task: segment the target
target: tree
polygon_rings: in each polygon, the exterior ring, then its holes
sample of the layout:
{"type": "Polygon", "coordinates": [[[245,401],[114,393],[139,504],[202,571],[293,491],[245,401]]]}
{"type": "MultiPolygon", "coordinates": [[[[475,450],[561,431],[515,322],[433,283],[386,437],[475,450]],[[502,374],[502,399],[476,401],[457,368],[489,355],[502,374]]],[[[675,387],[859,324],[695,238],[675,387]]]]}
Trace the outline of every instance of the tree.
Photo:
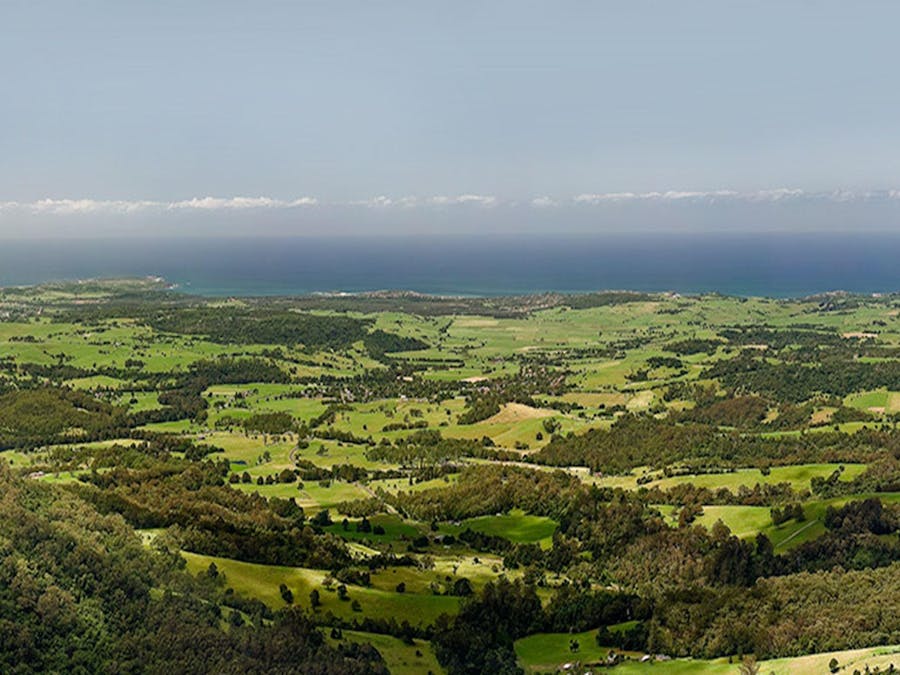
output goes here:
{"type": "Polygon", "coordinates": [[[320,595],[318,589],[314,589],[310,592],[309,596],[312,608],[315,609],[321,605],[320,595]]]}
{"type": "Polygon", "coordinates": [[[332,521],[328,509],[323,509],[315,514],[311,520],[311,524],[316,527],[326,527],[332,524],[332,521]]]}
{"type": "Polygon", "coordinates": [[[466,577],[461,577],[454,582],[453,589],[453,596],[466,597],[473,594],[473,589],[470,581],[466,577]]]}

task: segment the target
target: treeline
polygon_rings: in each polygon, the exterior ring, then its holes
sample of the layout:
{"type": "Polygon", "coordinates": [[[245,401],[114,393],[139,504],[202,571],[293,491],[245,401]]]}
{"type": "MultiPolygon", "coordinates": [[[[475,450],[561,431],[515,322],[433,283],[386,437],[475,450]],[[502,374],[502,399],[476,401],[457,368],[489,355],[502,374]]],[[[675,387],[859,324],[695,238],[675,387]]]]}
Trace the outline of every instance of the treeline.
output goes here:
{"type": "Polygon", "coordinates": [[[412,351],[427,349],[428,344],[416,338],[400,336],[386,332],[380,329],[377,329],[364,336],[363,341],[366,348],[373,357],[377,359],[382,359],[388,353],[412,351]]]}
{"type": "Polygon", "coordinates": [[[139,469],[114,468],[101,473],[93,471],[81,478],[82,483],[74,488],[79,496],[103,513],[118,513],[136,528],[167,528],[179,547],[193,552],[267,564],[316,567],[327,569],[342,567],[350,563],[350,554],[341,540],[331,535],[319,534],[307,524],[303,509],[292,499],[266,498],[229,488],[223,480],[228,471],[227,461],[219,464],[208,461],[189,463],[186,467],[182,461],[161,461],[149,468],[139,469]]]}
{"type": "Polygon", "coordinates": [[[721,430],[705,424],[689,423],[680,424],[648,416],[623,415],[608,429],[592,429],[580,435],[554,436],[544,448],[529,456],[529,461],[555,466],[588,466],[592,471],[613,474],[622,473],[639,466],[663,467],[678,462],[695,469],[711,466],[758,466],[829,461],[845,462],[873,460],[888,453],[900,453],[900,433],[888,430],[861,430],[857,433],[821,432],[774,438],[721,430]]]}
{"type": "Polygon", "coordinates": [[[289,311],[275,311],[213,307],[192,307],[158,311],[143,315],[136,315],[156,330],[172,333],[203,336],[207,339],[222,344],[276,344],[288,346],[302,345],[310,349],[329,348],[344,348],[364,338],[371,321],[336,315],[306,314],[289,311]]]}
{"type": "Polygon", "coordinates": [[[43,387],[30,389],[16,389],[0,395],[0,450],[15,448],[27,448],[47,444],[86,440],[101,437],[106,430],[125,428],[127,423],[125,410],[97,400],[85,392],[66,388],[43,387]]]}
{"type": "Polygon", "coordinates": [[[658,301],[661,297],[654,294],[632,291],[603,291],[563,296],[563,304],[573,309],[585,309],[618,305],[636,302],[645,302],[658,301]]]}
{"type": "Polygon", "coordinates": [[[882,569],[798,574],[761,580],[752,589],[734,588],[726,590],[697,587],[688,591],[673,593],[655,607],[653,619],[649,623],[647,649],[653,652],[704,658],[735,654],[755,654],[759,659],[894,644],[900,641],[900,613],[887,608],[900,607],[900,563],[882,569]]]}
{"type": "Polygon", "coordinates": [[[465,457],[499,460],[519,459],[519,454],[492,448],[493,442],[486,444],[485,440],[479,441],[442,437],[439,430],[421,429],[406,437],[395,439],[392,443],[386,439],[366,451],[366,459],[399,464],[404,467],[421,468],[457,461],[465,457]]]}
{"type": "Polygon", "coordinates": [[[843,397],[852,393],[894,386],[900,377],[900,361],[882,361],[868,362],[849,359],[822,360],[807,362],[791,362],[773,363],[752,353],[743,353],[732,359],[719,361],[704,371],[702,377],[718,379],[722,385],[737,392],[756,393],[771,397],[777,400],[798,403],[819,394],[843,397]]]}
{"type": "Polygon", "coordinates": [[[680,356],[685,356],[703,353],[711,355],[720,347],[725,344],[722,340],[716,339],[688,338],[671,342],[662,346],[664,350],[678,354],[680,356]]]}
{"type": "Polygon", "coordinates": [[[429,522],[433,520],[458,520],[481,515],[504,512],[517,508],[540,515],[559,517],[566,506],[563,496],[579,483],[578,479],[563,472],[537,471],[515,466],[487,464],[467,467],[461,472],[458,482],[445,487],[415,492],[401,492],[394,495],[385,495],[386,499],[401,512],[418,520],[429,522]]]}
{"type": "Polygon", "coordinates": [[[863,473],[850,480],[841,480],[842,471],[839,469],[827,477],[814,477],[811,481],[811,490],[820,497],[832,497],[865,493],[894,492],[900,492],[900,457],[895,450],[893,454],[883,457],[869,464],[863,473]]]}
{"type": "Polygon", "coordinates": [[[360,319],[342,315],[323,315],[281,310],[193,307],[158,311],[142,318],[156,330],[173,333],[203,336],[207,339],[222,344],[272,344],[288,346],[302,346],[308,350],[331,349],[344,349],[357,342],[362,342],[373,357],[382,358],[386,353],[427,349],[427,344],[415,338],[398,336],[379,329],[369,332],[372,319],[360,319]]]}

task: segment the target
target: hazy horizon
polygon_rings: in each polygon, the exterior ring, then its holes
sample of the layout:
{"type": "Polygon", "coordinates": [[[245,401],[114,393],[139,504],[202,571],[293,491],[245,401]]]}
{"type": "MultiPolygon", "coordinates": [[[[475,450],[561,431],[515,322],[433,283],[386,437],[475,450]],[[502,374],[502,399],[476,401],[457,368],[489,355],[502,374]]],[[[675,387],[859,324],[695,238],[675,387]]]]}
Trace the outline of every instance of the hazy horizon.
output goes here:
{"type": "Polygon", "coordinates": [[[802,4],[767,2],[749,4],[620,2],[576,3],[463,2],[441,7],[419,3],[119,3],[103,0],[75,4],[51,1],[4,3],[0,28],[0,69],[8,98],[0,113],[0,239],[187,234],[222,235],[514,234],[644,232],[703,232],[894,231],[900,229],[900,91],[893,84],[900,48],[893,35],[900,7],[884,2],[802,4]]]}

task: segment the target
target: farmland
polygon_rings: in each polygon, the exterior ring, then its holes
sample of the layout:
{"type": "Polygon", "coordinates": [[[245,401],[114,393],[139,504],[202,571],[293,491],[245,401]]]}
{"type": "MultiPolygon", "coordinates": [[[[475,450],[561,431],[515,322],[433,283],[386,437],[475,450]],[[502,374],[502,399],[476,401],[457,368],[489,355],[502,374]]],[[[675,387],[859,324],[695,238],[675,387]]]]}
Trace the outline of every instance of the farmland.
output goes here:
{"type": "MultiPolygon", "coordinates": [[[[487,299],[414,298],[406,295],[255,299],[215,302],[170,291],[153,281],[120,280],[0,291],[0,451],[5,481],[31,504],[64,502],[78,518],[62,529],[96,541],[97,518],[108,518],[132,560],[146,558],[147,606],[190,597],[214,613],[202,630],[216,636],[266,635],[289,622],[306,621],[326,651],[394,672],[547,672],[567,663],[586,670],[608,660],[613,672],[735,673],[742,658],[753,656],[765,672],[818,672],[834,658],[848,671],[890,666],[900,637],[897,610],[900,588],[900,297],[835,295],[790,300],[618,292],[487,299]]],[[[89,599],[58,569],[60,592],[73,603],[72,617],[87,616],[89,599]]],[[[36,569],[49,565],[37,548],[20,558],[36,569]]],[[[62,623],[66,630],[87,631],[87,623],[75,618],[62,623]]],[[[66,522],[63,509],[48,506],[50,523],[66,522]]]]}

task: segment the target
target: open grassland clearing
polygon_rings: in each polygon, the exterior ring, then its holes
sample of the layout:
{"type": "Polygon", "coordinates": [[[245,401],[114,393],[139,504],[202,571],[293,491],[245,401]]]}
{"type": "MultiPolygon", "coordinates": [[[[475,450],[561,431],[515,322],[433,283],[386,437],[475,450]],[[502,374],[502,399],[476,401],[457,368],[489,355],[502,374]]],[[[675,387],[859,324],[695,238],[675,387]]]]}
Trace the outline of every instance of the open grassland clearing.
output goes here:
{"type": "MultiPolygon", "coordinates": [[[[612,648],[596,645],[596,630],[573,634],[538,634],[516,641],[515,648],[519,664],[529,673],[557,672],[565,664],[580,663],[584,666],[604,661],[612,648]],[[570,651],[571,640],[578,641],[579,648],[577,652],[570,651]]],[[[829,672],[830,661],[835,658],[842,672],[874,672],[876,666],[886,673],[891,664],[900,667],[900,647],[885,646],[825,653],[799,657],[764,660],[757,663],[760,673],[780,675],[821,675],[829,672]]],[[[616,651],[626,656],[626,660],[608,671],[615,674],[672,673],[679,675],[733,675],[739,672],[740,658],[722,658],[709,660],[676,658],[660,661],[654,659],[641,663],[642,653],[616,651]]]]}
{"type": "MultiPolygon", "coordinates": [[[[205,574],[211,562],[215,564],[220,573],[224,573],[226,585],[245,597],[256,598],[276,609],[286,606],[279,589],[283,583],[293,592],[296,604],[310,608],[310,592],[315,589],[319,592],[321,606],[315,611],[319,614],[332,613],[336,616],[350,621],[358,617],[394,618],[399,622],[407,620],[414,625],[428,626],[442,613],[454,613],[458,610],[459,598],[434,594],[429,591],[420,593],[387,591],[348,584],[348,600],[341,600],[336,592],[340,582],[325,584],[328,573],[324,571],[256,564],[183,552],[191,574],[205,574]],[[359,600],[361,612],[353,612],[351,600],[359,600]]],[[[391,568],[379,574],[391,574],[391,568]]],[[[407,568],[399,568],[405,573],[407,568]]]]}
{"type": "Polygon", "coordinates": [[[334,422],[330,426],[339,431],[349,432],[358,437],[388,438],[392,439],[408,435],[411,431],[421,427],[434,428],[442,428],[453,423],[458,416],[465,408],[465,400],[461,398],[448,399],[437,403],[414,399],[396,398],[354,403],[336,413],[334,422]]]}
{"type": "Polygon", "coordinates": [[[546,517],[529,515],[517,509],[505,514],[486,516],[482,516],[461,521],[459,525],[443,524],[440,530],[452,534],[457,534],[463,530],[468,529],[490,535],[502,537],[517,543],[540,543],[546,547],[550,546],[550,540],[557,527],[557,523],[546,517]]]}
{"type": "Polygon", "coordinates": [[[847,464],[823,463],[779,466],[772,467],[764,472],[759,469],[738,469],[731,471],[666,476],[663,471],[640,468],[633,471],[631,475],[618,475],[594,477],[590,481],[602,486],[619,487],[630,489],[658,487],[665,490],[677,485],[688,484],[715,490],[721,488],[736,492],[740,487],[752,488],[756,485],[775,485],[786,482],[795,490],[809,489],[812,478],[817,477],[826,478],[843,467],[839,478],[843,481],[851,481],[866,470],[866,464],[847,464]],[[642,481],[639,486],[638,479],[642,481]]]}
{"type": "Polygon", "coordinates": [[[345,630],[339,640],[328,638],[334,645],[343,642],[354,642],[362,644],[370,644],[376,648],[383,657],[392,675],[418,675],[429,672],[438,675],[445,672],[441,667],[435,656],[430,644],[424,640],[415,639],[412,644],[407,644],[398,638],[379,634],[345,630]]]}
{"type": "MultiPolygon", "coordinates": [[[[702,514],[696,518],[695,523],[710,529],[717,521],[721,521],[730,529],[733,534],[741,538],[750,538],[763,533],[770,539],[777,553],[782,553],[821,536],[825,533],[824,518],[828,506],[838,508],[852,501],[860,501],[870,498],[876,498],[887,504],[900,503],[900,493],[879,493],[877,494],[861,494],[809,501],[802,504],[805,517],[802,521],[792,520],[777,526],[772,522],[771,508],[766,506],[722,505],[704,505],[702,514]]],[[[678,508],[669,506],[659,506],[660,511],[673,521],[678,508]]]]}
{"type": "Polygon", "coordinates": [[[850,407],[876,414],[892,414],[900,412],[900,392],[889,391],[885,389],[875,391],[865,392],[850,395],[846,399],[845,404],[850,407]]]}
{"type": "Polygon", "coordinates": [[[501,407],[501,411],[482,422],[486,425],[492,425],[514,423],[528,420],[552,417],[558,414],[556,410],[545,408],[538,408],[518,403],[507,403],[501,407]]]}
{"type": "Polygon", "coordinates": [[[352,541],[357,541],[379,543],[392,543],[402,541],[410,541],[422,535],[426,530],[421,524],[414,521],[406,521],[397,515],[389,514],[379,514],[367,519],[371,527],[368,531],[360,531],[361,518],[345,519],[346,526],[342,520],[324,528],[328,532],[352,541]],[[381,533],[372,532],[372,528],[381,528],[385,531],[381,533]]]}
{"type": "Polygon", "coordinates": [[[325,485],[312,481],[302,482],[302,489],[297,482],[267,484],[259,485],[254,482],[246,484],[237,482],[234,487],[248,493],[257,493],[265,497],[294,498],[303,509],[312,513],[320,510],[333,509],[343,502],[370,497],[369,493],[359,485],[333,480],[327,480],[325,485]]]}
{"type": "MultiPolygon", "coordinates": [[[[438,428],[442,435],[449,438],[479,440],[486,436],[501,448],[531,450],[539,448],[547,444],[551,436],[545,426],[545,420],[552,416],[548,415],[543,417],[533,416],[514,421],[492,422],[490,419],[467,425],[454,424],[438,428]]],[[[597,418],[583,418],[568,414],[562,414],[554,411],[552,419],[560,425],[556,433],[565,434],[572,432],[578,433],[589,428],[601,427],[610,423],[611,419],[597,418]]]]}

